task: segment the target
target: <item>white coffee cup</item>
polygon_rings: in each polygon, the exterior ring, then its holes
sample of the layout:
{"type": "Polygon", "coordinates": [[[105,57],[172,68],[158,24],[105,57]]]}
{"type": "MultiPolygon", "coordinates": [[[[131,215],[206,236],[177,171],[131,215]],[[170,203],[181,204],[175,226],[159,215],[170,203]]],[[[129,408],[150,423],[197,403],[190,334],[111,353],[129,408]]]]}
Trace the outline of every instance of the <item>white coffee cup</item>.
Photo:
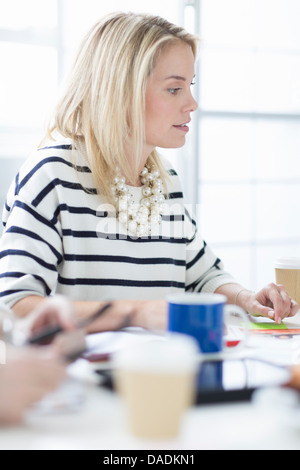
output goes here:
{"type": "Polygon", "coordinates": [[[175,334],[145,342],[119,352],[114,356],[114,378],[117,390],[124,399],[130,431],[137,437],[153,439],[172,438],[178,435],[182,418],[184,413],[194,400],[196,374],[199,360],[199,351],[196,343],[193,338],[183,335],[175,334]]]}

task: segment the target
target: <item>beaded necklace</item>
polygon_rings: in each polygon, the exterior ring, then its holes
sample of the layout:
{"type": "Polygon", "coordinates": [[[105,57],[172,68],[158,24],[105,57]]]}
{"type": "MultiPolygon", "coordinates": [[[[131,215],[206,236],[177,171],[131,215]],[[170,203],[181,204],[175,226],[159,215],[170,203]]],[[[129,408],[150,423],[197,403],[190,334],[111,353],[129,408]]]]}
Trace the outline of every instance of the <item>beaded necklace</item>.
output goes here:
{"type": "Polygon", "coordinates": [[[163,185],[159,171],[155,168],[150,170],[145,166],[140,174],[140,178],[142,185],[142,193],[143,197],[138,205],[133,201],[133,196],[125,183],[125,178],[119,175],[115,177],[111,189],[117,208],[117,216],[121,224],[126,227],[129,232],[139,237],[150,235],[154,228],[161,223],[164,210],[165,197],[163,193],[163,185]]]}

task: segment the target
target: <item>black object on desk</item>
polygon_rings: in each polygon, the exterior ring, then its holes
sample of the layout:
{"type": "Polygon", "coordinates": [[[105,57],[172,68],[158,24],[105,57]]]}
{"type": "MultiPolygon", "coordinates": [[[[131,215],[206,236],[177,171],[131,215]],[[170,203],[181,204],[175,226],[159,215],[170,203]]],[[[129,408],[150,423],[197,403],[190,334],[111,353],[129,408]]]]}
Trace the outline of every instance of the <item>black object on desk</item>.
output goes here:
{"type": "MultiPolygon", "coordinates": [[[[234,359],[203,361],[200,365],[196,381],[196,389],[195,404],[200,405],[218,403],[244,401],[249,401],[254,391],[261,388],[269,386],[276,386],[285,384],[289,378],[289,373],[286,367],[273,364],[266,361],[250,358],[252,359],[234,359]]],[[[100,385],[112,390],[114,389],[112,371],[98,368],[96,372],[101,378],[100,385]]]]}

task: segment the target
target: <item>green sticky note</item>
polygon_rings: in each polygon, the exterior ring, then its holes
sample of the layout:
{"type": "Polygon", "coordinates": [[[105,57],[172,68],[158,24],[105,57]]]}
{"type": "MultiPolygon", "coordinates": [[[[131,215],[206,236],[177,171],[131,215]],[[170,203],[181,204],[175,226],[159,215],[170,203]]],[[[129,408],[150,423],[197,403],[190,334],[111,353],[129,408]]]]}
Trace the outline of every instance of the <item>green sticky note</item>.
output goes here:
{"type": "Polygon", "coordinates": [[[250,325],[250,329],[264,329],[268,330],[272,329],[277,330],[277,329],[281,330],[285,330],[288,329],[286,325],[282,322],[278,325],[277,323],[257,323],[251,322],[250,325]]]}

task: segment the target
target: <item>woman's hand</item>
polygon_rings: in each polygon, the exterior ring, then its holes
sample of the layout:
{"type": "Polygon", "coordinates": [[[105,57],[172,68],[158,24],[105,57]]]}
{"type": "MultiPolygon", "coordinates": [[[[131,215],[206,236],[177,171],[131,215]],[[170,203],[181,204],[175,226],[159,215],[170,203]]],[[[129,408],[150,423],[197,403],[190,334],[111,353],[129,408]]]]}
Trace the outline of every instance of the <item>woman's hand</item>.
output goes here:
{"type": "Polygon", "coordinates": [[[167,305],[165,300],[155,300],[151,301],[147,300],[115,300],[105,314],[91,324],[87,329],[89,333],[100,331],[114,330],[130,326],[134,326],[157,331],[166,329],[167,325],[167,305]]]}
{"type": "Polygon", "coordinates": [[[166,330],[167,326],[167,302],[164,300],[159,300],[147,301],[136,301],[134,308],[134,313],[132,319],[134,324],[143,328],[151,330],[166,330]]]}
{"type": "Polygon", "coordinates": [[[254,316],[262,316],[273,319],[276,323],[280,324],[283,319],[285,318],[294,316],[298,311],[300,307],[288,294],[284,286],[271,283],[262,289],[257,293],[252,293],[246,290],[241,291],[238,298],[239,300],[239,305],[243,307],[247,312],[254,316]]]}

